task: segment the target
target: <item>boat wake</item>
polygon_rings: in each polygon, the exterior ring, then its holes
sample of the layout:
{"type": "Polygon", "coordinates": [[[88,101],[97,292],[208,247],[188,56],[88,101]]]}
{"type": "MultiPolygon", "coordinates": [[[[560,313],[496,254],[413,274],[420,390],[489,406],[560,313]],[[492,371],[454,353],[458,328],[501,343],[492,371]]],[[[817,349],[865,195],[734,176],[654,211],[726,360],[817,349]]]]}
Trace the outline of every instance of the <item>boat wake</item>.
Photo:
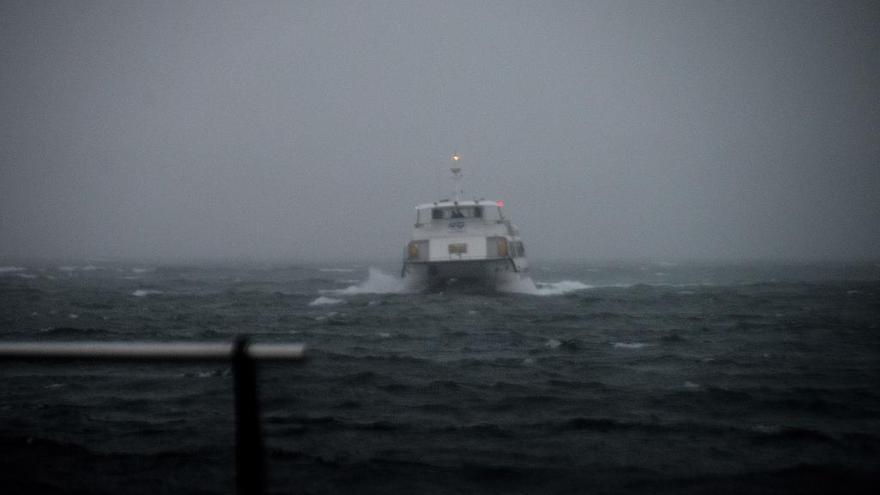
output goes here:
{"type": "MultiPolygon", "coordinates": [[[[367,279],[359,283],[342,289],[328,290],[321,290],[319,293],[336,296],[348,296],[362,294],[397,294],[421,292],[419,285],[411,280],[388,274],[377,268],[370,267],[367,279]]],[[[590,289],[594,287],[578,281],[566,280],[555,282],[534,282],[529,276],[500,284],[496,289],[502,292],[516,293],[540,296],[553,296],[562,295],[581,290],[590,289]]]]}
{"type": "Polygon", "coordinates": [[[525,277],[504,284],[498,287],[499,291],[542,296],[551,296],[562,295],[581,290],[594,288],[593,286],[577,281],[566,280],[548,283],[542,282],[535,282],[529,277],[525,277]]]}
{"type": "Polygon", "coordinates": [[[374,294],[391,294],[408,292],[406,281],[399,277],[388,274],[374,267],[369,267],[368,278],[364,281],[358,284],[350,286],[344,289],[326,291],[322,291],[330,294],[341,295],[374,294]]]}

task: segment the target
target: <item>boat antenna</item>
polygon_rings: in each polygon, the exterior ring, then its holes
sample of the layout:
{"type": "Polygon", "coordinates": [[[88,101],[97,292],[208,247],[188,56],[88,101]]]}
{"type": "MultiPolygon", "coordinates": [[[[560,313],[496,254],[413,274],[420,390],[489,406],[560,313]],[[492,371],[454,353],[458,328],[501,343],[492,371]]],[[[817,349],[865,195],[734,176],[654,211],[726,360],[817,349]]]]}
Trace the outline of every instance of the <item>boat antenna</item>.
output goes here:
{"type": "Polygon", "coordinates": [[[450,169],[453,173],[452,180],[453,178],[454,191],[453,196],[456,201],[460,201],[463,194],[463,190],[461,186],[462,176],[462,170],[460,162],[460,157],[457,152],[454,152],[451,158],[452,163],[450,169]]]}

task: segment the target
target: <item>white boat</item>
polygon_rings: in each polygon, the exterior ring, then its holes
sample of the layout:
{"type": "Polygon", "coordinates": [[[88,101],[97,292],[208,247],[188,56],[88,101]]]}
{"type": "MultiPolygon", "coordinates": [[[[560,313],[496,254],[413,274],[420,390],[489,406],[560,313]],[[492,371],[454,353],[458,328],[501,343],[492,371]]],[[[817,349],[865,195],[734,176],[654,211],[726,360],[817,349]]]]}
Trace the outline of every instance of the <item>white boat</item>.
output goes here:
{"type": "Polygon", "coordinates": [[[504,216],[504,201],[479,199],[463,200],[460,188],[461,176],[460,157],[456,153],[452,157],[453,164],[451,168],[456,189],[453,199],[446,199],[416,206],[416,221],[411,238],[404,252],[403,275],[411,287],[434,287],[456,281],[472,281],[497,288],[525,277],[529,267],[519,229],[504,216]]]}

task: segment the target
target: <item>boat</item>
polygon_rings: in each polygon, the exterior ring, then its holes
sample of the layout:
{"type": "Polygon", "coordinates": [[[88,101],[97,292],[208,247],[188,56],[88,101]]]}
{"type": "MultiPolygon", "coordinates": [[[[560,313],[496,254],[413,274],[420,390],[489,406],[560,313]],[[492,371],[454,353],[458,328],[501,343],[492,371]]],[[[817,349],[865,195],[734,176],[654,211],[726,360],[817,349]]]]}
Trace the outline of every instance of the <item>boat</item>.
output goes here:
{"type": "Polygon", "coordinates": [[[412,288],[440,287],[459,282],[473,282],[496,288],[513,283],[527,276],[529,266],[519,229],[504,214],[505,203],[501,200],[471,199],[462,199],[463,192],[461,188],[462,172],[459,155],[452,154],[452,178],[455,185],[454,197],[416,206],[416,222],[412,231],[411,239],[405,248],[402,274],[412,288]]]}

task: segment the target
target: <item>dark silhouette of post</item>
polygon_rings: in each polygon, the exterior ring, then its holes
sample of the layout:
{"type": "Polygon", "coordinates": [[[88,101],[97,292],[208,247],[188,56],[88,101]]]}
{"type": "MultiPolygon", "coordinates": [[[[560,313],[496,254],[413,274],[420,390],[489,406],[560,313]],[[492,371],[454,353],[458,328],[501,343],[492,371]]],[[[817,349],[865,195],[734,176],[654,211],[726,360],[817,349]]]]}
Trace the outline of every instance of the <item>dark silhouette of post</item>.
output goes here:
{"type": "Polygon", "coordinates": [[[266,470],[258,396],[256,369],[256,361],[300,361],[304,359],[305,346],[301,344],[250,344],[245,337],[239,336],[233,344],[218,342],[0,342],[0,362],[37,360],[58,361],[73,361],[77,360],[123,362],[141,361],[154,362],[191,362],[208,361],[229,363],[230,358],[233,371],[236,426],[236,492],[240,495],[263,495],[266,487],[266,470]]]}
{"type": "Polygon", "coordinates": [[[252,494],[259,495],[265,493],[265,466],[256,375],[256,363],[248,353],[248,339],[240,336],[235,343],[232,358],[235,394],[236,438],[236,448],[235,459],[237,476],[236,481],[236,493],[240,495],[252,494]]]}

